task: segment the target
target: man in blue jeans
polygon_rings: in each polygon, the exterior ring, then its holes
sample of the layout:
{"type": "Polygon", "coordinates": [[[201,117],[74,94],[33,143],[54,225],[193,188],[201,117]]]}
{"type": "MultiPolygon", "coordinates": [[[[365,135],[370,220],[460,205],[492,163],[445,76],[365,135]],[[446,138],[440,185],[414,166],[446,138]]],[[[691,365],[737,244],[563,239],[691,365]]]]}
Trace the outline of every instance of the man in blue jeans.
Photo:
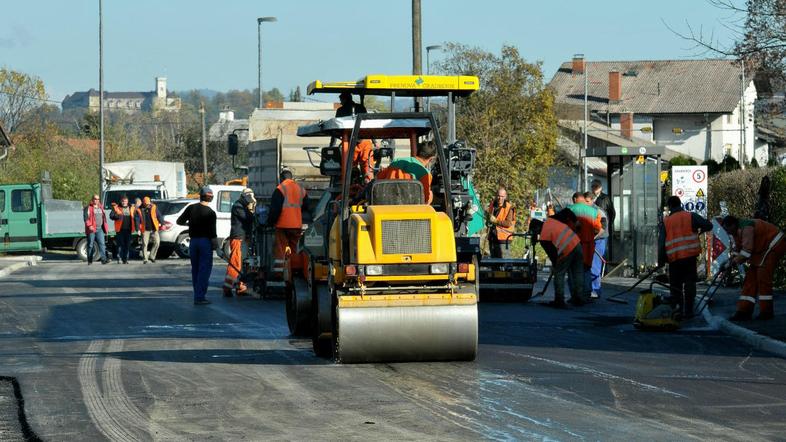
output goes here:
{"type": "Polygon", "coordinates": [[[609,219],[608,215],[604,209],[597,205],[597,197],[595,193],[589,192],[585,192],[585,198],[587,203],[593,206],[599,212],[601,219],[602,230],[595,238],[595,249],[591,269],[591,299],[598,299],[602,293],[601,290],[601,281],[604,275],[603,274],[605,259],[605,254],[607,243],[609,236],[609,219]]]}
{"type": "Polygon", "coordinates": [[[203,187],[200,192],[200,202],[187,207],[177,220],[177,225],[184,225],[189,227],[190,244],[189,251],[192,269],[192,279],[195,305],[203,305],[210,304],[206,297],[213,261],[213,253],[217,245],[216,222],[216,213],[208,206],[213,198],[213,191],[208,187],[203,187]]]}
{"type": "Polygon", "coordinates": [[[105,243],[105,237],[108,232],[108,223],[100,199],[98,195],[93,195],[90,203],[84,210],[83,214],[85,225],[85,231],[87,239],[87,261],[88,265],[92,264],[94,248],[97,245],[101,262],[106,265],[109,262],[106,256],[105,243]]]}

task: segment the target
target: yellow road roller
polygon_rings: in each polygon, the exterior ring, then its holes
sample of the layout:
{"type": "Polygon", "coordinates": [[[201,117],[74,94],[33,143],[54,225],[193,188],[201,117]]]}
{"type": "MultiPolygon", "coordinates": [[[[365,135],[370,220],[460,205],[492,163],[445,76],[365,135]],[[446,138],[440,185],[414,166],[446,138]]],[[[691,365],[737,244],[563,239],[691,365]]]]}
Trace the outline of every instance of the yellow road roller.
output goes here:
{"type": "Polygon", "coordinates": [[[298,128],[298,135],[305,137],[330,137],[335,141],[332,146],[306,148],[319,157],[320,172],[331,177],[331,185],[314,209],[312,222],[304,234],[301,244],[307,255],[303,282],[297,283],[287,306],[292,334],[311,333],[314,350],[319,356],[332,357],[343,363],[394,361],[425,361],[474,360],[477,352],[478,326],[476,269],[472,262],[458,262],[453,223],[453,205],[447,159],[432,113],[373,113],[335,118],[298,128]],[[414,161],[418,144],[426,140],[433,142],[437,153],[430,164],[432,201],[427,204],[422,181],[404,176],[397,179],[377,179],[378,175],[392,162],[414,161]],[[366,172],[358,168],[356,150],[362,140],[373,140],[375,145],[366,172]]]}

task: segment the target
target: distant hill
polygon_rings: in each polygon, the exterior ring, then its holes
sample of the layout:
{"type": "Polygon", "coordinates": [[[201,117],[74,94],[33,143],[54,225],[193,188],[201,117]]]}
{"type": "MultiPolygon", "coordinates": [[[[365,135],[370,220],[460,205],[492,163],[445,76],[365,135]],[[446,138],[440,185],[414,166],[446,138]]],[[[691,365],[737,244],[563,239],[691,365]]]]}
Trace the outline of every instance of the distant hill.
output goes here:
{"type": "Polygon", "coordinates": [[[210,89],[204,88],[202,89],[198,89],[178,91],[174,91],[179,97],[183,97],[188,95],[193,92],[195,92],[200,95],[208,99],[212,99],[215,96],[221,92],[210,89]]]}

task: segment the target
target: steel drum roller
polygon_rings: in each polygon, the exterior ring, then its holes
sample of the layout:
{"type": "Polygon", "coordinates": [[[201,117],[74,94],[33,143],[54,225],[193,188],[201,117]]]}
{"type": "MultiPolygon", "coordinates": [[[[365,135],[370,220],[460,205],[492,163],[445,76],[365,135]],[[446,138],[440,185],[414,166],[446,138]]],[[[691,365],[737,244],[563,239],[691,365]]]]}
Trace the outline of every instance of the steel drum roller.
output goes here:
{"type": "Polygon", "coordinates": [[[467,305],[416,306],[388,307],[340,307],[337,312],[338,330],[338,360],[343,363],[355,363],[385,361],[421,361],[474,360],[477,352],[478,321],[477,304],[467,305]]]}

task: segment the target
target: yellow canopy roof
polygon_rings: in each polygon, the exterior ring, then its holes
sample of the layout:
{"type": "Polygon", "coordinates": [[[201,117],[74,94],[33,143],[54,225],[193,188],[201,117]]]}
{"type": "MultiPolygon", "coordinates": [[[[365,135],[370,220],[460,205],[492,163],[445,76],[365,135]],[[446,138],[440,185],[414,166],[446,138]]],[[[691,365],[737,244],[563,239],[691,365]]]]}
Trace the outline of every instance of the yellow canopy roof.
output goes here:
{"type": "Polygon", "coordinates": [[[422,97],[447,96],[450,91],[456,96],[467,96],[479,89],[479,79],[475,76],[406,75],[389,75],[373,74],[353,82],[324,82],[317,80],[308,85],[307,92],[310,95],[317,93],[335,93],[348,92],[353,94],[362,95],[389,96],[394,92],[397,97],[422,97]]]}

